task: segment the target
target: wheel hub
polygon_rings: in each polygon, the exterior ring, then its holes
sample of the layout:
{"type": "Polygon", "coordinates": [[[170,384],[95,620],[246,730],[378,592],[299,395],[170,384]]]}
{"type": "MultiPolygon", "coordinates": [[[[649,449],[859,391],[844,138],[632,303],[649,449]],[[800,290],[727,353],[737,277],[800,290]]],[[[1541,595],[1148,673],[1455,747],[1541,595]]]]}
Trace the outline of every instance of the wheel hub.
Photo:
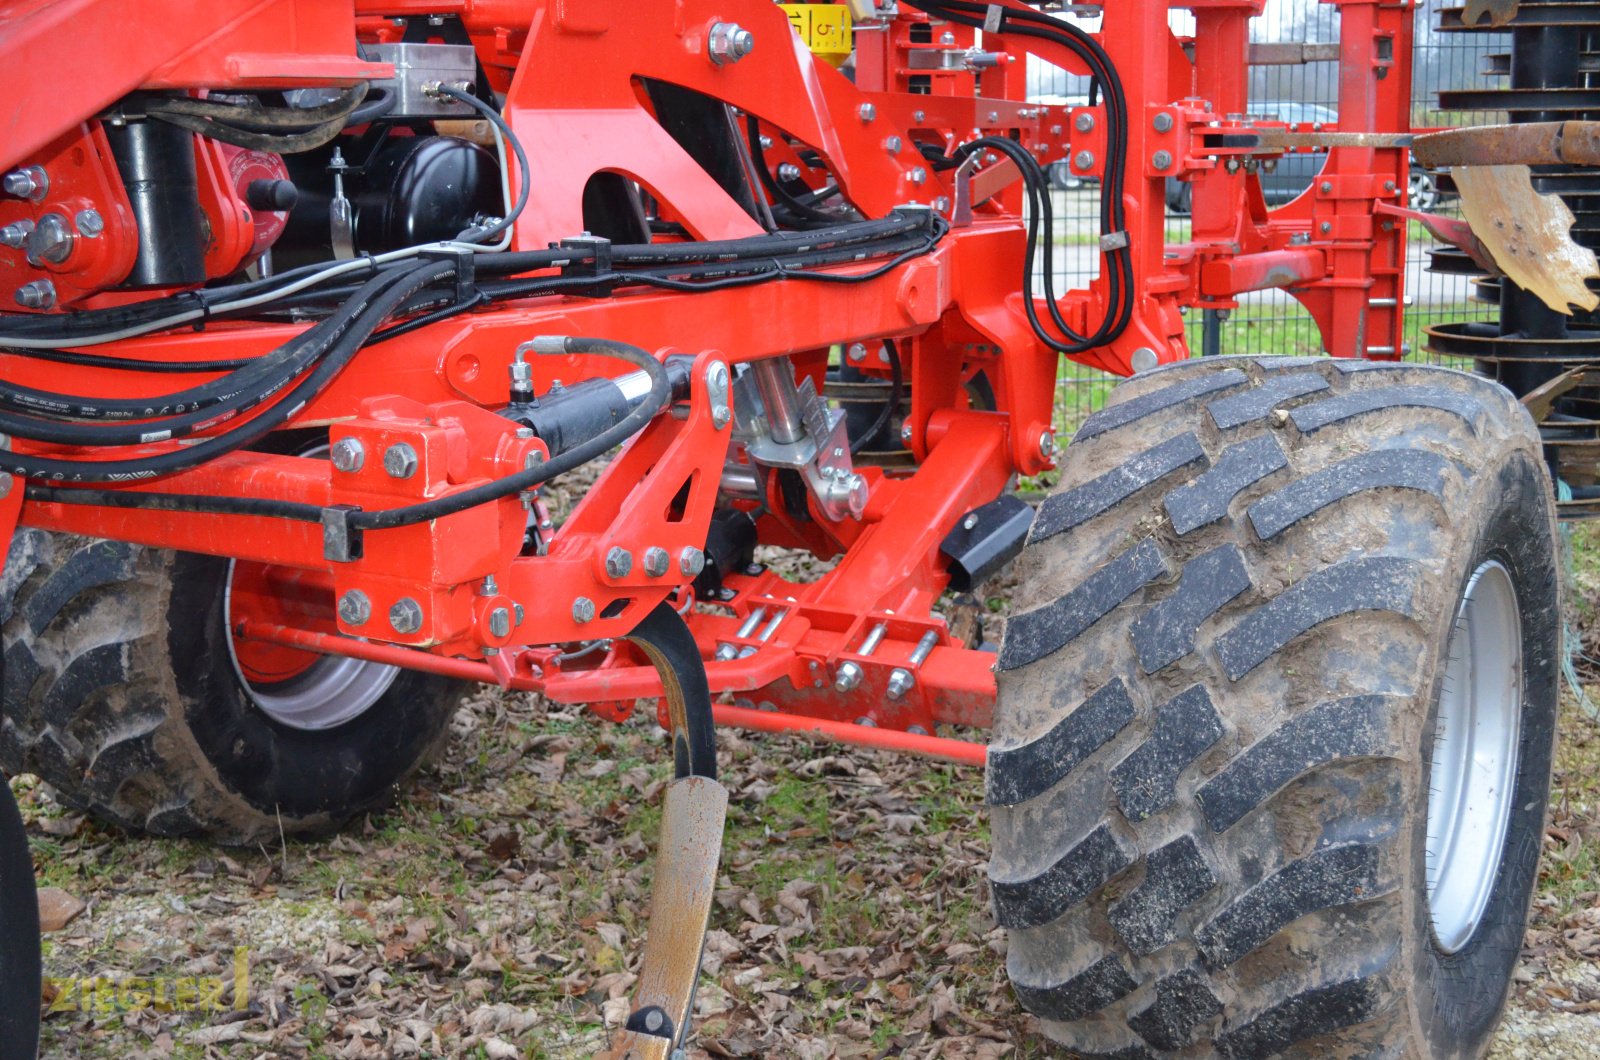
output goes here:
{"type": "Polygon", "coordinates": [[[1437,945],[1447,954],[1460,950],[1475,935],[1496,882],[1514,797],[1522,707],[1522,661],[1521,630],[1515,589],[1506,567],[1491,559],[1474,570],[1462,599],[1449,642],[1435,730],[1427,811],[1426,882],[1430,917],[1437,945]]]}

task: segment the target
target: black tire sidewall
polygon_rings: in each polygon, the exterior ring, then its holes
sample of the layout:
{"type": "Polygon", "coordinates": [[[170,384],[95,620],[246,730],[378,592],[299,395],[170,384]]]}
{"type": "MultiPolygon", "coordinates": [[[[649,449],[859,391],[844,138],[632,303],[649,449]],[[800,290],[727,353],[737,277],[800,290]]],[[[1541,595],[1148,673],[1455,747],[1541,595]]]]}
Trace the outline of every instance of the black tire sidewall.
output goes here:
{"type": "Polygon", "coordinates": [[[174,555],[166,625],[169,651],[185,722],[197,747],[227,789],[261,813],[295,821],[325,817],[341,819],[386,800],[401,780],[423,761],[449,723],[459,686],[443,677],[403,670],[384,694],[365,712],[345,724],[326,730],[301,730],[275,721],[256,705],[234,669],[223,612],[227,560],[181,552],[174,555]]]}
{"type": "Polygon", "coordinates": [[[0,1049],[6,1056],[29,1057],[36,1056],[40,1021],[41,959],[38,905],[32,863],[24,827],[5,775],[0,773],[0,1049]]]}
{"type": "Polygon", "coordinates": [[[1429,710],[1421,731],[1421,767],[1410,835],[1414,1002],[1424,1038],[1437,1056],[1476,1056],[1498,1024],[1522,942],[1537,874],[1544,825],[1559,694],[1559,662],[1544,646],[1560,644],[1560,606],[1558,574],[1552,561],[1555,551],[1542,494],[1550,488],[1528,453],[1516,452],[1484,478],[1474,510],[1486,513],[1457,572],[1460,579],[1443,618],[1429,710]],[[1438,947],[1429,915],[1425,861],[1428,794],[1434,735],[1450,631],[1473,571],[1491,558],[1506,565],[1516,589],[1522,637],[1523,700],[1516,785],[1494,887],[1475,932],[1462,948],[1448,955],[1438,947]]]}

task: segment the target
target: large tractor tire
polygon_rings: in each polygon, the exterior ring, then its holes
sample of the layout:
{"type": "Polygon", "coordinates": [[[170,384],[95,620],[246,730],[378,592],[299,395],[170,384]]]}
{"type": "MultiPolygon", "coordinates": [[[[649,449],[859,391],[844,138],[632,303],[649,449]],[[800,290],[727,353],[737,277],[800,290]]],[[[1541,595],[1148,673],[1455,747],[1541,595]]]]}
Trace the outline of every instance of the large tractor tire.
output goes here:
{"type": "Polygon", "coordinates": [[[4,773],[0,773],[0,1054],[30,1060],[38,1054],[42,983],[39,915],[33,868],[24,826],[4,773]]]}
{"type": "Polygon", "coordinates": [[[50,783],[64,802],[118,825],[166,836],[206,837],[227,844],[247,844],[284,834],[321,834],[386,801],[446,735],[464,686],[439,677],[346,659],[253,648],[235,643],[229,627],[230,592],[244,573],[221,559],[25,529],[15,535],[0,582],[5,661],[0,740],[0,770],[34,773],[50,783]]]}
{"type": "Polygon", "coordinates": [[[1194,1056],[1467,1057],[1484,1051],[1505,1002],[1536,876],[1547,798],[1558,694],[1559,592],[1551,492],[1531,418],[1507,392],[1478,377],[1442,369],[1303,359],[1209,358],[1153,372],[1122,385],[1082,427],[1063,460],[1064,478],[1037,514],[998,664],[999,697],[986,786],[995,839],[990,874],[996,918],[1009,932],[1008,972],[1022,1004],[1041,1018],[1046,1033],[1082,1055],[1127,1058],[1194,1056]]]}

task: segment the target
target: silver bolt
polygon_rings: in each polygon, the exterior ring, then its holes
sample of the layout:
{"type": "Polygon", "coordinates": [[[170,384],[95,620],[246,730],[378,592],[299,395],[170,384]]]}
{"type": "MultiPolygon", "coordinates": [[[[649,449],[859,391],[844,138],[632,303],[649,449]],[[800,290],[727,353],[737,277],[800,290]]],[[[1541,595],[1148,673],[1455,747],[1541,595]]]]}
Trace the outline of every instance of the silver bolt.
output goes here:
{"type": "Polygon", "coordinates": [[[504,607],[496,607],[490,613],[488,622],[490,635],[496,638],[503,638],[509,636],[512,627],[510,610],[504,607]]]}
{"type": "Polygon", "coordinates": [[[897,135],[891,135],[883,141],[884,148],[890,153],[899,153],[904,145],[901,137],[897,135]]]}
{"type": "Polygon", "coordinates": [[[1075,156],[1074,163],[1079,170],[1088,170],[1092,168],[1095,162],[1095,158],[1093,154],[1086,150],[1082,150],[1075,156]]]}
{"type": "Polygon", "coordinates": [[[941,34],[940,43],[946,46],[955,44],[956,40],[953,31],[947,30],[941,34]]]}
{"type": "Polygon", "coordinates": [[[615,546],[608,551],[605,561],[605,568],[607,575],[613,578],[623,578],[631,572],[633,562],[631,554],[628,550],[619,546],[615,546]]]}
{"type": "Polygon", "coordinates": [[[857,362],[864,360],[866,353],[866,346],[862,343],[856,342],[849,345],[847,352],[849,360],[857,362]]]}
{"type": "Polygon", "coordinates": [[[911,169],[908,176],[911,183],[919,185],[925,182],[927,174],[925,168],[918,166],[911,169]]]}
{"type": "Polygon", "coordinates": [[[11,474],[0,472],[0,499],[7,497],[11,491],[15,480],[11,474]]]}
{"type": "Polygon", "coordinates": [[[859,117],[864,122],[870,122],[874,120],[876,116],[876,109],[874,104],[870,102],[866,102],[861,104],[858,110],[859,117]]]}
{"type": "Polygon", "coordinates": [[[1156,367],[1159,362],[1158,356],[1154,350],[1148,347],[1139,347],[1133,353],[1130,358],[1131,367],[1135,373],[1146,372],[1156,367]]]}
{"type": "Polygon", "coordinates": [[[895,668],[892,672],[887,683],[886,691],[889,699],[900,699],[915,683],[915,679],[909,671],[903,668],[895,668]]]}
{"type": "Polygon", "coordinates": [[[0,246],[19,249],[25,246],[34,226],[31,220],[24,219],[0,227],[0,246]]]}
{"type": "Polygon", "coordinates": [[[91,208],[78,211],[75,215],[74,222],[79,232],[85,237],[92,238],[99,236],[104,231],[104,221],[99,212],[91,208]]]}
{"type": "Polygon", "coordinates": [[[997,123],[999,119],[999,115],[998,111],[989,111],[987,115],[987,121],[990,123],[997,123]]]}
{"type": "Polygon", "coordinates": [[[865,672],[855,661],[847,661],[840,664],[837,670],[834,685],[836,691],[842,693],[849,692],[858,686],[865,672]]]}
{"type": "Polygon", "coordinates": [[[920,124],[925,121],[926,113],[923,109],[918,109],[913,112],[913,121],[920,124]]]}
{"type": "Polygon", "coordinates": [[[1396,191],[1396,183],[1393,181],[1386,181],[1384,185],[1385,192],[1392,193],[1396,191]]]}
{"type": "Polygon", "coordinates": [[[17,304],[25,308],[47,309],[53,306],[56,300],[55,288],[50,280],[41,279],[30,282],[18,288],[14,296],[17,304]]]}
{"type": "Polygon", "coordinates": [[[800,179],[801,175],[801,170],[796,164],[788,162],[783,162],[777,168],[776,176],[779,180],[785,182],[792,182],[800,179]]]}
{"type": "Polygon", "coordinates": [[[335,469],[342,472],[353,473],[361,470],[364,465],[365,453],[364,446],[359,439],[352,437],[338,439],[330,448],[330,460],[335,469]]]}
{"type": "Polygon", "coordinates": [[[1154,153],[1152,160],[1153,167],[1159,171],[1167,169],[1171,167],[1173,160],[1171,153],[1165,150],[1161,150],[1154,153]]]}
{"type": "Polygon", "coordinates": [[[643,568],[646,574],[652,577],[659,577],[666,574],[670,565],[670,557],[666,549],[659,546],[650,546],[645,550],[643,558],[643,568]]]}
{"type": "Polygon", "coordinates": [[[365,624],[371,617],[371,603],[367,595],[359,589],[352,589],[342,595],[338,604],[339,618],[349,626],[359,626],[365,624]]]}
{"type": "Polygon", "coordinates": [[[35,228],[28,238],[27,255],[30,262],[37,265],[47,262],[60,264],[69,257],[76,239],[62,214],[49,213],[39,219],[35,228]]]}
{"type": "Polygon", "coordinates": [[[1332,228],[1331,222],[1324,221],[1318,226],[1321,233],[1326,234],[1330,233],[1332,228]]]}
{"type": "Polygon", "coordinates": [[[913,434],[913,429],[910,424],[903,424],[900,431],[901,442],[908,443],[912,440],[913,434]]]}
{"type": "Polygon", "coordinates": [[[719,430],[726,426],[732,417],[732,412],[729,396],[729,371],[725,362],[715,361],[706,368],[705,378],[713,425],[719,430]]]}
{"type": "Polygon", "coordinates": [[[417,601],[409,597],[403,597],[392,606],[389,613],[390,623],[395,632],[404,635],[414,634],[421,629],[423,618],[422,610],[417,601]]]}
{"type": "Polygon", "coordinates": [[[1084,133],[1092,132],[1095,127],[1095,118],[1093,114],[1088,112],[1081,112],[1074,119],[1074,126],[1077,131],[1084,133]]]}
{"type": "Polygon", "coordinates": [[[970,531],[976,528],[979,521],[976,514],[968,514],[963,521],[962,525],[963,529],[970,531]]]}
{"type": "Polygon", "coordinates": [[[38,201],[42,200],[47,192],[49,182],[44,170],[36,165],[17,169],[7,173],[0,180],[0,189],[10,196],[38,201]]]}
{"type": "Polygon", "coordinates": [[[750,31],[733,22],[719,22],[712,25],[708,35],[708,54],[712,62],[717,65],[725,65],[737,62],[750,53],[753,48],[754,38],[750,31]]]}
{"type": "Polygon", "coordinates": [[[705,565],[705,554],[699,549],[691,546],[683,549],[679,555],[679,569],[685,576],[696,577],[701,573],[705,565]]]}
{"type": "Polygon", "coordinates": [[[389,476],[398,479],[407,479],[413,476],[418,468],[418,457],[414,448],[409,443],[396,443],[385,450],[383,461],[384,469],[389,476]]]}
{"type": "Polygon", "coordinates": [[[524,620],[525,616],[525,608],[519,603],[513,603],[513,615],[516,625],[520,626],[524,620]]]}
{"type": "Polygon", "coordinates": [[[572,617],[575,622],[581,624],[590,622],[594,619],[596,612],[595,604],[590,598],[580,596],[574,600],[572,607],[572,617]]]}
{"type": "Polygon", "coordinates": [[[1164,133],[1168,132],[1173,128],[1174,122],[1172,115],[1168,112],[1162,111],[1155,115],[1152,122],[1154,130],[1159,133],[1164,133]]]}
{"type": "Polygon", "coordinates": [[[1041,456],[1048,458],[1055,452],[1055,439],[1052,431],[1047,429],[1041,432],[1039,437],[1038,446],[1041,456]]]}
{"type": "Polygon", "coordinates": [[[1320,185],[1320,191],[1324,194],[1330,194],[1334,188],[1331,182],[1324,181],[1320,185]]]}

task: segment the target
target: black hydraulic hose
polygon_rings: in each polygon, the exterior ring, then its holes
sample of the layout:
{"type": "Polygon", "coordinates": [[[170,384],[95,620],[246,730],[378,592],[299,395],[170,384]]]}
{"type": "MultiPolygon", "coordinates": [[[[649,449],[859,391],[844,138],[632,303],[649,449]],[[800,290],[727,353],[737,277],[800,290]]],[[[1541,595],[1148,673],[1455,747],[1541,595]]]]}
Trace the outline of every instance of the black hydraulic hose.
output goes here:
{"type": "Polygon", "coordinates": [[[430,521],[530,489],[598,457],[635,434],[668,405],[671,398],[671,381],[662,363],[645,349],[615,340],[566,336],[535,340],[534,352],[549,355],[578,353],[608,355],[631,363],[651,376],[651,388],[645,398],[617,423],[590,439],[534,467],[508,477],[441,498],[397,508],[353,513],[348,520],[350,527],[365,530],[387,529],[430,521]]]}
{"type": "Polygon", "coordinates": [[[113,508],[172,511],[193,514],[216,514],[273,517],[313,523],[321,523],[323,509],[317,505],[261,498],[107,490],[88,488],[58,488],[29,484],[25,492],[26,499],[41,502],[113,508]]]}
{"type": "Polygon", "coordinates": [[[240,129],[261,132],[285,131],[300,132],[311,130],[335,121],[343,121],[358,109],[368,94],[369,86],[365,81],[342,91],[334,100],[313,107],[266,106],[259,104],[237,103],[180,96],[152,97],[145,102],[145,112],[153,116],[177,114],[225,122],[240,129]]]}
{"type": "Polygon", "coordinates": [[[837,224],[837,218],[802,202],[781,187],[770,171],[765,156],[765,150],[760,141],[759,120],[753,115],[746,115],[746,130],[757,176],[765,189],[777,203],[800,219],[827,225],[837,224]]]}
{"type": "MultiPolygon", "coordinates": [[[[192,418],[197,410],[206,421],[270,394],[322,356],[352,327],[354,320],[384,296],[429,266],[413,266],[411,273],[383,273],[369,281],[331,315],[268,354],[253,359],[228,375],[172,393],[144,398],[80,398],[13,385],[0,387],[0,406],[52,416],[92,420],[147,420],[167,409],[192,418]]],[[[132,441],[67,441],[61,438],[48,439],[69,444],[141,444],[155,439],[142,437],[152,429],[142,425],[132,434],[132,441]]],[[[20,423],[2,429],[30,438],[20,423]]],[[[110,439],[112,434],[94,434],[94,439],[110,439]]],[[[453,265],[443,267],[453,273],[453,265]]],[[[438,272],[437,264],[429,272],[438,272]]]]}
{"type": "Polygon", "coordinates": [[[486,244],[510,227],[525,209],[531,193],[531,172],[523,146],[509,125],[495,108],[471,94],[449,85],[440,85],[439,92],[475,109],[496,127],[514,152],[521,180],[517,197],[508,214],[482,229],[464,233],[460,238],[486,244]]]}
{"type": "Polygon", "coordinates": [[[391,286],[358,317],[314,367],[276,403],[224,434],[208,437],[192,445],[148,457],[102,461],[61,460],[7,452],[0,456],[5,470],[21,476],[55,481],[110,482],[149,478],[190,468],[249,444],[290,420],[343,369],[392,310],[418,289],[453,271],[449,263],[416,266],[402,281],[391,286]]]}
{"type": "Polygon", "coordinates": [[[887,401],[870,427],[849,445],[852,456],[857,454],[890,423],[901,402],[903,386],[903,368],[897,345],[893,339],[883,339],[883,343],[888,354],[891,372],[891,380],[890,393],[887,401]]]}
{"type": "Polygon", "coordinates": [[[377,98],[368,100],[354,110],[343,120],[346,128],[369,123],[390,113],[397,104],[397,93],[389,89],[380,89],[376,94],[377,98]]]}

